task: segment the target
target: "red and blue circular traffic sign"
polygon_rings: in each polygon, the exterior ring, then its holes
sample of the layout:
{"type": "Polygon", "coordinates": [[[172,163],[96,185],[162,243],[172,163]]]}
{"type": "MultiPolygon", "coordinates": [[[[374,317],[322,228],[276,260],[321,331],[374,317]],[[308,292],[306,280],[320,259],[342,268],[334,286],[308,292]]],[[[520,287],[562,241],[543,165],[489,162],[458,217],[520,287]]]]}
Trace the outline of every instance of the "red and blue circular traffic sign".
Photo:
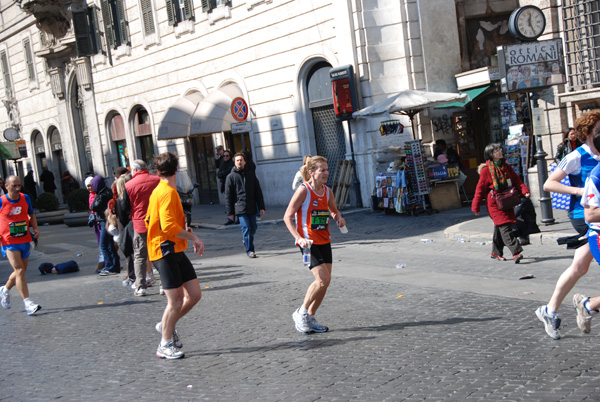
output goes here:
{"type": "Polygon", "coordinates": [[[247,104],[245,100],[240,97],[236,97],[238,98],[233,99],[231,106],[231,112],[235,120],[242,122],[246,120],[248,116],[249,109],[247,104]]]}

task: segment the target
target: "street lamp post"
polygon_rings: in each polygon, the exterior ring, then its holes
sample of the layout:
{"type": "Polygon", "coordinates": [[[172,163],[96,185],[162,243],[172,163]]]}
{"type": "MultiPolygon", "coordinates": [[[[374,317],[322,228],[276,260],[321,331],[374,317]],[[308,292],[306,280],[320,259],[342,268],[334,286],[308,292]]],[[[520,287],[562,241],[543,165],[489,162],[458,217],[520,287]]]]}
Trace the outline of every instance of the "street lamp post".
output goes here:
{"type": "Polygon", "coordinates": [[[543,187],[548,175],[546,160],[547,153],[545,153],[543,149],[542,138],[540,130],[540,121],[538,100],[540,96],[535,93],[530,94],[532,115],[533,129],[536,140],[536,153],[534,156],[537,161],[537,166],[540,200],[540,205],[542,217],[541,222],[547,225],[553,224],[555,221],[553,217],[552,206],[552,200],[549,192],[545,191],[543,187]]]}

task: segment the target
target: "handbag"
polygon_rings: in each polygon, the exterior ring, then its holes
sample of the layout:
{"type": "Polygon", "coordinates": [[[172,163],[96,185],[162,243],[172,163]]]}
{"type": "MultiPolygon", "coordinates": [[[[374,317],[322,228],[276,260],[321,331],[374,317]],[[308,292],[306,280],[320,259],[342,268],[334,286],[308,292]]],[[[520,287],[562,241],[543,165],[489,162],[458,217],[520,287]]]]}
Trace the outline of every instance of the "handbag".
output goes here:
{"type": "Polygon", "coordinates": [[[521,196],[515,187],[511,187],[501,192],[496,192],[495,195],[496,203],[499,210],[504,211],[510,210],[521,203],[521,196]]]}

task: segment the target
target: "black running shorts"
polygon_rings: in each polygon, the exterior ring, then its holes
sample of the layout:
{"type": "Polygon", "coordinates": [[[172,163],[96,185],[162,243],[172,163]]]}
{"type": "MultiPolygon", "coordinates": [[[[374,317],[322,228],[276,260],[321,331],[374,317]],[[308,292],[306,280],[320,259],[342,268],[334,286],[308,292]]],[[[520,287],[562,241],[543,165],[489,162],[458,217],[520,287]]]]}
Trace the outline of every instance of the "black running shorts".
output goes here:
{"type": "MultiPolygon", "coordinates": [[[[331,243],[320,245],[314,245],[316,244],[311,245],[311,263],[309,269],[311,269],[317,266],[327,263],[332,265],[332,252],[331,243]]],[[[301,254],[303,249],[299,246],[301,254]]]]}
{"type": "Polygon", "coordinates": [[[159,272],[163,289],[175,289],[181,287],[184,283],[197,278],[195,270],[191,262],[183,251],[179,253],[171,253],[160,259],[152,262],[154,266],[159,272]]]}

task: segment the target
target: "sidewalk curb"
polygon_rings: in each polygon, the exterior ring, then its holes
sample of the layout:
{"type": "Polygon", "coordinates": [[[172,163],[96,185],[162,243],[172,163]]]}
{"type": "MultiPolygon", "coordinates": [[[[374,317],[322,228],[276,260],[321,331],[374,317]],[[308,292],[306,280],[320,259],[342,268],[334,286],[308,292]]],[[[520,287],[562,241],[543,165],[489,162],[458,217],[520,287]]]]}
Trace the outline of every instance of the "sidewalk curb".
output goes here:
{"type": "MultiPolygon", "coordinates": [[[[221,230],[234,228],[240,225],[224,225],[204,223],[200,223],[192,222],[192,228],[198,228],[214,230],[221,230]]],[[[352,215],[359,213],[371,212],[371,208],[352,208],[347,210],[341,210],[342,216],[352,215]]],[[[283,217],[279,219],[261,221],[257,221],[257,225],[260,226],[276,225],[284,223],[283,217]]]]}
{"type": "MultiPolygon", "coordinates": [[[[467,230],[462,227],[471,221],[465,221],[467,222],[462,222],[449,227],[444,230],[444,237],[448,239],[453,239],[458,241],[461,239],[467,242],[491,242],[493,239],[493,233],[479,232],[467,230]]],[[[561,237],[572,236],[574,233],[558,232],[543,232],[530,235],[530,243],[538,245],[547,244],[556,244],[557,239],[561,237]]]]}

